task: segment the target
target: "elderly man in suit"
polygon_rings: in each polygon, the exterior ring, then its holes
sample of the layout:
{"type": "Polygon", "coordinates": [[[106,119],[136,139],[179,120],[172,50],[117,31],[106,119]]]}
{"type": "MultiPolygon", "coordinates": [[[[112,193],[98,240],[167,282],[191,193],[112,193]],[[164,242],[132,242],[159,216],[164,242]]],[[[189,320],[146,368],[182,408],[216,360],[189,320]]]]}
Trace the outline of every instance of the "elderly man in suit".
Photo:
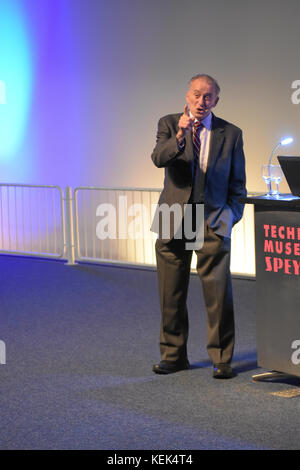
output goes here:
{"type": "MultiPolygon", "coordinates": [[[[184,207],[189,203],[193,209],[200,204],[204,204],[204,242],[202,247],[195,250],[197,257],[197,271],[201,279],[207,314],[207,351],[213,363],[213,378],[231,378],[234,374],[231,366],[234,344],[234,317],[230,268],[230,238],[233,225],[241,219],[243,212],[243,205],[238,200],[246,195],[245,180],[245,161],[243,147],[242,131],[234,125],[215,116],[212,111],[219,101],[220,87],[215,79],[205,74],[198,74],[190,80],[183,113],[167,115],[159,120],[157,134],[157,141],[151,157],[156,167],[165,169],[164,188],[160,196],[158,208],[166,204],[170,207],[176,204],[183,208],[181,226],[184,227],[185,219],[184,207]]],[[[173,222],[170,235],[166,237],[162,235],[160,227],[151,229],[157,231],[156,254],[160,302],[162,315],[160,337],[161,362],[153,366],[153,372],[161,374],[173,373],[190,367],[187,354],[188,322],[187,299],[191,261],[193,250],[187,248],[185,234],[178,238],[178,229],[173,222]]]]}

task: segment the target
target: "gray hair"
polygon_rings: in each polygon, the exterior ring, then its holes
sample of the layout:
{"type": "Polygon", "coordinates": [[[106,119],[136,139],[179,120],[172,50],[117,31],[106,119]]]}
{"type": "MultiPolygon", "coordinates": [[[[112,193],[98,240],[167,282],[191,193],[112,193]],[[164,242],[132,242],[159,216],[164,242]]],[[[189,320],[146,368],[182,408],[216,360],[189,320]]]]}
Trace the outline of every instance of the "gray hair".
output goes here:
{"type": "Polygon", "coordinates": [[[215,86],[215,88],[217,96],[219,95],[220,91],[220,87],[218,83],[214,78],[209,75],[205,74],[197,74],[190,79],[189,84],[191,84],[194,80],[199,79],[205,78],[203,79],[205,79],[215,86]]]}

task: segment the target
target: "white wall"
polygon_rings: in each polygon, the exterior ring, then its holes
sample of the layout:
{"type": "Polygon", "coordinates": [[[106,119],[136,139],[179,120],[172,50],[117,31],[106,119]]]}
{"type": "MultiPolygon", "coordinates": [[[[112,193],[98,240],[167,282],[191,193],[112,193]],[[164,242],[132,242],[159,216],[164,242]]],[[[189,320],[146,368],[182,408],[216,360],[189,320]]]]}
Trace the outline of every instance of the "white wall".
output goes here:
{"type": "MultiPolygon", "coordinates": [[[[247,163],[248,189],[258,191],[265,190],[260,174],[260,165],[268,159],[274,145],[287,133],[295,137],[295,143],[279,153],[300,155],[300,104],[292,104],[292,82],[300,78],[299,61],[299,28],[300,0],[253,0],[249,2],[238,0],[215,0],[211,2],[199,0],[93,0],[19,0],[31,47],[32,69],[31,103],[23,139],[13,158],[7,159],[0,153],[1,180],[7,182],[71,185],[161,187],[163,183],[163,171],[154,167],[149,157],[154,146],[157,121],[164,114],[182,111],[187,83],[192,75],[201,72],[215,76],[221,85],[221,98],[215,113],[243,128],[247,163]]],[[[10,83],[6,83],[6,91],[10,93],[10,83]]],[[[3,105],[0,110],[3,115],[7,108],[3,105]]],[[[288,190],[283,182],[280,189],[288,190]]]]}

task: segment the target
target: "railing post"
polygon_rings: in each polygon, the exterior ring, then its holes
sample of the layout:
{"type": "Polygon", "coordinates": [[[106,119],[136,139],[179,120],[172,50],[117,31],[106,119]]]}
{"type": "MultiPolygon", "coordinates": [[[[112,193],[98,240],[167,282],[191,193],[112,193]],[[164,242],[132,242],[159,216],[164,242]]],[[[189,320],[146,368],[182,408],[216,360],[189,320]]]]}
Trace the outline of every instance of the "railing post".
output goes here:
{"type": "Polygon", "coordinates": [[[76,265],[75,258],[75,254],[74,231],[73,208],[72,188],[68,185],[65,189],[65,194],[66,216],[66,243],[67,265],[76,265]]]}
{"type": "Polygon", "coordinates": [[[0,340],[0,364],[6,364],[6,346],[4,341],[0,340]]]}

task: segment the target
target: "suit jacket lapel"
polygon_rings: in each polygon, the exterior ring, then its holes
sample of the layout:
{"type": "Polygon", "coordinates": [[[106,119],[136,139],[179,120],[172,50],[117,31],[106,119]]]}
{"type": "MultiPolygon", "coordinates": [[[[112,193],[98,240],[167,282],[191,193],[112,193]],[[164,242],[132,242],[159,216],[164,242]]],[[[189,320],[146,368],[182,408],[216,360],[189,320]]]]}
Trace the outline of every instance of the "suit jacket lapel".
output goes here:
{"type": "Polygon", "coordinates": [[[193,140],[192,129],[186,136],[186,141],[185,154],[187,157],[188,162],[193,160],[193,140]]]}
{"type": "Polygon", "coordinates": [[[224,127],[220,123],[218,118],[213,114],[212,117],[212,124],[211,133],[212,131],[210,142],[210,147],[208,156],[208,160],[206,174],[206,182],[210,178],[217,159],[218,159],[224,140],[224,127]]]}

